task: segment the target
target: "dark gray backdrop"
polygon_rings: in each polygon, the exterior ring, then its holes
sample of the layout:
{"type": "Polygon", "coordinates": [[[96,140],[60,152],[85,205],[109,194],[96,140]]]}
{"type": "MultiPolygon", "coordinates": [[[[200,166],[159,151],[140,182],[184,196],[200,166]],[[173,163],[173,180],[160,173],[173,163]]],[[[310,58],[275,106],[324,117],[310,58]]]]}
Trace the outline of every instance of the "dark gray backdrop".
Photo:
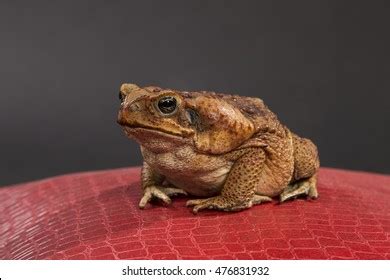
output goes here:
{"type": "Polygon", "coordinates": [[[229,1],[9,1],[1,0],[0,8],[0,186],[69,172],[137,165],[142,162],[137,144],[126,139],[115,121],[119,101],[117,95],[120,84],[126,82],[190,90],[202,89],[261,97],[286,125],[299,134],[313,139],[319,147],[322,165],[336,167],[390,173],[389,154],[389,125],[390,61],[389,8],[383,1],[229,1]]]}

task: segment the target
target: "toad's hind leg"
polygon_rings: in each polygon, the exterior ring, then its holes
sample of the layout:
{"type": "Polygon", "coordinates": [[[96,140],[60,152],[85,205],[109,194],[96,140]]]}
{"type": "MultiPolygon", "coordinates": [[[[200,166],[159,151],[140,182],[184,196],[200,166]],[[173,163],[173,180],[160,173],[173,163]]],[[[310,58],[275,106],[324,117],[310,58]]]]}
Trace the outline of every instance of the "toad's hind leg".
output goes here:
{"type": "Polygon", "coordinates": [[[317,186],[317,174],[319,166],[319,161],[318,152],[316,147],[309,139],[301,138],[293,133],[294,161],[294,168],[293,177],[289,185],[283,191],[280,196],[280,202],[283,202],[289,199],[294,198],[298,196],[305,195],[310,198],[314,199],[318,197],[317,186]]]}
{"type": "Polygon", "coordinates": [[[285,190],[281,193],[280,198],[280,202],[283,202],[289,199],[304,195],[312,199],[317,199],[318,195],[316,184],[317,182],[316,175],[313,175],[312,177],[300,180],[295,182],[288,185],[285,190]]]}
{"type": "Polygon", "coordinates": [[[271,198],[254,193],[260,179],[265,159],[265,154],[263,150],[259,148],[250,148],[248,149],[238,150],[233,152],[229,155],[236,159],[232,169],[227,178],[220,195],[211,198],[191,200],[187,201],[187,206],[194,206],[193,213],[197,213],[199,210],[206,209],[214,209],[226,211],[239,211],[253,206],[253,205],[272,200],[271,198]]]}

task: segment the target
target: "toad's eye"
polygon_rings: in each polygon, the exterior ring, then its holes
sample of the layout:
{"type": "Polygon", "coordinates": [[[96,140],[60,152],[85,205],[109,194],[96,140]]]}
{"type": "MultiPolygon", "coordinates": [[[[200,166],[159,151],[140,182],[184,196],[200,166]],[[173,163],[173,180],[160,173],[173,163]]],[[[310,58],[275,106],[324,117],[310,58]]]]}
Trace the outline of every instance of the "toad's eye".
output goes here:
{"type": "Polygon", "coordinates": [[[158,101],[157,106],[161,113],[165,115],[169,115],[175,112],[177,108],[177,100],[173,97],[169,96],[165,96],[158,101]]]}
{"type": "Polygon", "coordinates": [[[125,98],[121,91],[119,91],[119,99],[121,103],[123,103],[125,98]]]}

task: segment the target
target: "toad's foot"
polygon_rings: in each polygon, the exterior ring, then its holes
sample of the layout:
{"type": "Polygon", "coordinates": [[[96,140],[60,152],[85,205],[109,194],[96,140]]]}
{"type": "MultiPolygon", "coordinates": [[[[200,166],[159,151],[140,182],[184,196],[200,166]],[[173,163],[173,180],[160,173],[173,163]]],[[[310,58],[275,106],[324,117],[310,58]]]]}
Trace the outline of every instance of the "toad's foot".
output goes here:
{"type": "Polygon", "coordinates": [[[286,189],[281,193],[280,198],[280,202],[283,202],[290,199],[295,198],[301,195],[305,195],[310,198],[315,200],[318,196],[318,194],[316,186],[316,177],[314,176],[307,179],[302,180],[292,184],[288,185],[286,189]]]}
{"type": "Polygon", "coordinates": [[[263,202],[268,202],[273,200],[270,197],[258,195],[255,194],[251,200],[243,202],[232,202],[228,200],[222,196],[217,196],[209,198],[203,199],[199,199],[191,200],[187,201],[186,205],[187,207],[194,206],[193,211],[194,214],[198,213],[199,210],[206,209],[213,209],[225,211],[239,211],[244,209],[249,208],[253,205],[259,204],[263,202]]]}
{"type": "Polygon", "coordinates": [[[267,196],[264,196],[255,194],[251,201],[252,205],[262,204],[260,203],[264,202],[271,202],[272,200],[272,198],[267,196]]]}
{"type": "Polygon", "coordinates": [[[186,194],[188,193],[181,189],[170,187],[149,186],[144,189],[144,194],[142,198],[139,203],[139,208],[143,209],[149,201],[150,202],[153,198],[157,198],[163,201],[164,203],[168,204],[172,203],[170,197],[173,196],[181,194],[184,195],[188,195],[186,194]]]}

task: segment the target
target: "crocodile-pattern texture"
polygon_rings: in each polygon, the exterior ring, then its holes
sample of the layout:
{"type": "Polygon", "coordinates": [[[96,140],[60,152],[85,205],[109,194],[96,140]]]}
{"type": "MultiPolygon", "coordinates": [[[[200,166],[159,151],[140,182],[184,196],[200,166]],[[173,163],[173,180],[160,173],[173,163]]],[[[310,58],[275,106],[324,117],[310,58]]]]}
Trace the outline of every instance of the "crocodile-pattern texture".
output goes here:
{"type": "Polygon", "coordinates": [[[0,259],[7,259],[390,259],[390,176],[321,168],[318,187],[321,198],[314,201],[296,200],[281,204],[276,202],[260,205],[241,212],[231,213],[207,211],[194,215],[185,206],[186,198],[175,198],[171,206],[152,205],[145,210],[139,210],[137,206],[141,193],[139,167],[115,170],[72,174],[19,185],[0,188],[0,259]]]}

